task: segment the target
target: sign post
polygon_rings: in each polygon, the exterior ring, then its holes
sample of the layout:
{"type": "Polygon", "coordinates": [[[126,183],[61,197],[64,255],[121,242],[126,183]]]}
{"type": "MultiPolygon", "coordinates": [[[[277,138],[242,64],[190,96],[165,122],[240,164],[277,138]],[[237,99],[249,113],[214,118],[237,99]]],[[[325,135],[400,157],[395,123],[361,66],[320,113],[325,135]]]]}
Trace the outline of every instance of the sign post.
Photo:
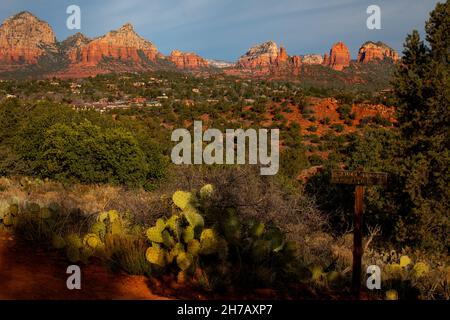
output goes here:
{"type": "Polygon", "coordinates": [[[338,170],[333,170],[331,182],[337,184],[342,184],[355,185],[354,219],[353,238],[353,255],[352,278],[352,290],[358,299],[360,295],[361,272],[362,250],[362,220],[363,208],[364,186],[375,185],[383,185],[387,184],[387,173],[380,173],[364,172],[362,168],[356,171],[338,170]]]}

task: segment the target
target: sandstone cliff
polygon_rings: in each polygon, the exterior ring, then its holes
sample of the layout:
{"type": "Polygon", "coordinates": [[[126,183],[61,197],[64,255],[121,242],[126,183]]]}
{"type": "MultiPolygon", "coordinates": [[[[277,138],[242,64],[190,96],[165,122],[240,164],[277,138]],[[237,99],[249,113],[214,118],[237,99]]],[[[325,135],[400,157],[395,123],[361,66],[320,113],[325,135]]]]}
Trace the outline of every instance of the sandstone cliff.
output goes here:
{"type": "Polygon", "coordinates": [[[364,43],[359,50],[358,55],[357,61],[361,63],[367,63],[374,60],[381,60],[388,59],[394,62],[398,61],[399,57],[398,53],[393,49],[381,42],[373,42],[369,41],[364,43]]]}
{"type": "Polygon", "coordinates": [[[253,47],[248,50],[247,53],[240,57],[236,65],[239,68],[253,70],[263,74],[265,73],[270,74],[292,74],[297,75],[300,73],[301,61],[301,56],[289,56],[286,50],[282,45],[279,50],[276,43],[272,41],[269,41],[253,47]]]}
{"type": "Polygon", "coordinates": [[[209,67],[209,63],[198,55],[194,53],[188,52],[182,52],[177,50],[173,50],[167,59],[175,64],[177,68],[182,69],[201,69],[209,67]]]}
{"type": "MultiPolygon", "coordinates": [[[[97,38],[79,47],[73,49],[79,51],[76,61],[70,61],[73,63],[81,63],[85,66],[96,66],[105,57],[125,61],[131,61],[135,63],[140,63],[147,59],[150,61],[155,61],[157,57],[162,57],[155,46],[150,42],[139,36],[134,30],[132,24],[126,24],[117,30],[109,32],[103,36],[97,38]]],[[[75,56],[72,50],[68,55],[73,58],[75,56]]]]}
{"type": "Polygon", "coordinates": [[[37,63],[39,57],[46,53],[46,51],[56,51],[56,39],[52,29],[46,22],[40,20],[28,12],[22,12],[5,20],[0,27],[0,62],[4,64],[33,64],[37,63]]]}
{"type": "Polygon", "coordinates": [[[335,70],[340,71],[349,66],[351,58],[349,50],[346,45],[342,42],[337,42],[339,43],[334,44],[331,49],[329,55],[325,54],[323,64],[330,67],[335,70]]]}

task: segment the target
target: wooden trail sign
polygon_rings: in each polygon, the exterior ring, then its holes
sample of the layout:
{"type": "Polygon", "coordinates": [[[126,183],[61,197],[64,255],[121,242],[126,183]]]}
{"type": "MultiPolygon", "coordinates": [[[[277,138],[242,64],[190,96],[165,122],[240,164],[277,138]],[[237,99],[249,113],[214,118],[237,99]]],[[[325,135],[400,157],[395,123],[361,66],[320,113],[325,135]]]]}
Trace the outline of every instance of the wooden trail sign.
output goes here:
{"type": "Polygon", "coordinates": [[[362,232],[361,228],[362,224],[363,202],[364,192],[364,186],[377,185],[386,185],[388,176],[387,173],[377,173],[365,172],[361,169],[356,171],[338,170],[333,170],[332,173],[331,182],[335,184],[344,184],[355,185],[354,220],[353,262],[352,277],[352,290],[359,299],[360,292],[361,274],[362,244],[362,232]]]}

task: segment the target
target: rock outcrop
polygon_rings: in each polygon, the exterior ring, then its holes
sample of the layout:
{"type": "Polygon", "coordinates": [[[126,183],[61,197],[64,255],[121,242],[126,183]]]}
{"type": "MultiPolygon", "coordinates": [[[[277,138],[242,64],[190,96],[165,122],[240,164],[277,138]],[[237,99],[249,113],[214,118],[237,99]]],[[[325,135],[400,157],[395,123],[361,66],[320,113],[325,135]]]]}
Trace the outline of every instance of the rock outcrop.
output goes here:
{"type": "Polygon", "coordinates": [[[324,58],[322,55],[318,54],[307,54],[309,55],[304,55],[302,60],[303,64],[308,65],[319,65],[323,64],[324,58]]]}
{"type": "Polygon", "coordinates": [[[342,42],[337,42],[339,43],[334,44],[331,49],[329,55],[325,54],[323,64],[330,67],[335,70],[340,71],[349,66],[351,58],[349,50],[347,46],[342,42]]]}
{"type": "Polygon", "coordinates": [[[221,60],[207,59],[206,60],[210,66],[221,69],[225,68],[229,68],[234,66],[235,64],[231,62],[221,60]]]}
{"type": "MultiPolygon", "coordinates": [[[[134,30],[132,24],[126,24],[117,30],[108,32],[108,33],[74,49],[77,50],[77,61],[70,61],[73,63],[81,63],[85,66],[95,66],[106,57],[112,59],[124,61],[130,61],[136,63],[144,63],[146,59],[149,61],[155,61],[158,57],[162,58],[163,57],[152,43],[139,36],[134,30]]],[[[75,56],[72,50],[69,54],[72,58],[75,56]]]]}
{"type": "Polygon", "coordinates": [[[276,43],[272,41],[269,41],[262,44],[253,47],[248,50],[247,53],[240,57],[237,63],[239,67],[251,69],[262,68],[268,68],[275,63],[275,61],[278,56],[278,48],[276,43]]]}
{"type": "Polygon", "coordinates": [[[189,69],[191,70],[209,68],[209,63],[198,55],[194,53],[188,52],[182,52],[177,50],[173,50],[167,59],[175,64],[177,68],[182,69],[189,69]]]}
{"type": "Polygon", "coordinates": [[[61,48],[62,52],[66,55],[71,63],[76,63],[81,60],[81,52],[83,47],[87,45],[90,41],[90,40],[81,33],[76,33],[75,35],[71,36],[65,40],[61,43],[61,48]]]}
{"type": "Polygon", "coordinates": [[[397,52],[382,42],[375,42],[369,41],[364,43],[359,50],[358,55],[357,61],[361,63],[367,63],[374,60],[383,60],[387,59],[396,62],[399,60],[399,56],[397,52]]]}
{"type": "Polygon", "coordinates": [[[49,24],[40,20],[28,12],[22,12],[5,20],[0,27],[0,62],[3,64],[33,64],[37,63],[38,59],[49,50],[56,51],[56,39],[53,31],[49,24]]]}
{"type": "Polygon", "coordinates": [[[289,56],[286,50],[282,45],[279,50],[276,43],[271,40],[260,45],[255,46],[249,49],[246,54],[240,57],[236,65],[239,68],[252,70],[264,74],[285,74],[287,73],[296,75],[300,73],[301,61],[301,56],[289,56]]]}
{"type": "MultiPolygon", "coordinates": [[[[275,42],[269,41],[251,48],[234,64],[221,61],[207,60],[194,53],[188,53],[175,50],[165,58],[158,50],[154,44],[138,35],[131,24],[127,23],[117,30],[111,31],[104,35],[90,40],[82,34],[78,33],[59,43],[56,39],[53,31],[49,24],[39,19],[27,11],[7,18],[0,27],[0,72],[11,72],[21,68],[33,72],[40,72],[46,76],[81,77],[110,72],[134,72],[152,70],[160,68],[164,69],[173,65],[182,70],[206,70],[211,67],[223,69],[224,73],[239,76],[246,75],[253,76],[286,77],[299,75],[303,65],[322,65],[341,71],[350,64],[351,57],[348,49],[344,43],[340,42],[334,44],[329,53],[324,55],[289,56],[284,46],[278,47],[275,42]],[[39,68],[30,68],[30,65],[39,64],[39,68]]],[[[367,63],[371,61],[389,59],[396,62],[399,58],[397,52],[382,42],[366,42],[360,48],[357,61],[361,63],[367,63]]]]}

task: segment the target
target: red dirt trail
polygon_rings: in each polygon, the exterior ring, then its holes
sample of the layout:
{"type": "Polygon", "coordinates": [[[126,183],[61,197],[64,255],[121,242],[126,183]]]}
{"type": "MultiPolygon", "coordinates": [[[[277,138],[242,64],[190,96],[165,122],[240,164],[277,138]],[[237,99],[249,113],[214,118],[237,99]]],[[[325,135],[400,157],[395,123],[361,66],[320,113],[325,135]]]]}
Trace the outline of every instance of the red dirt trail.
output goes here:
{"type": "Polygon", "coordinates": [[[67,300],[81,299],[88,300],[100,299],[105,300],[124,300],[131,299],[162,300],[167,298],[152,293],[148,285],[148,280],[142,276],[131,276],[123,274],[112,273],[100,265],[96,264],[81,266],[81,290],[69,290],[66,286],[66,280],[70,275],[65,273],[69,264],[62,257],[50,252],[46,252],[41,249],[29,246],[25,243],[19,241],[12,235],[6,232],[0,231],[0,300],[23,299],[29,300],[44,299],[54,300],[58,299],[67,300]]]}

